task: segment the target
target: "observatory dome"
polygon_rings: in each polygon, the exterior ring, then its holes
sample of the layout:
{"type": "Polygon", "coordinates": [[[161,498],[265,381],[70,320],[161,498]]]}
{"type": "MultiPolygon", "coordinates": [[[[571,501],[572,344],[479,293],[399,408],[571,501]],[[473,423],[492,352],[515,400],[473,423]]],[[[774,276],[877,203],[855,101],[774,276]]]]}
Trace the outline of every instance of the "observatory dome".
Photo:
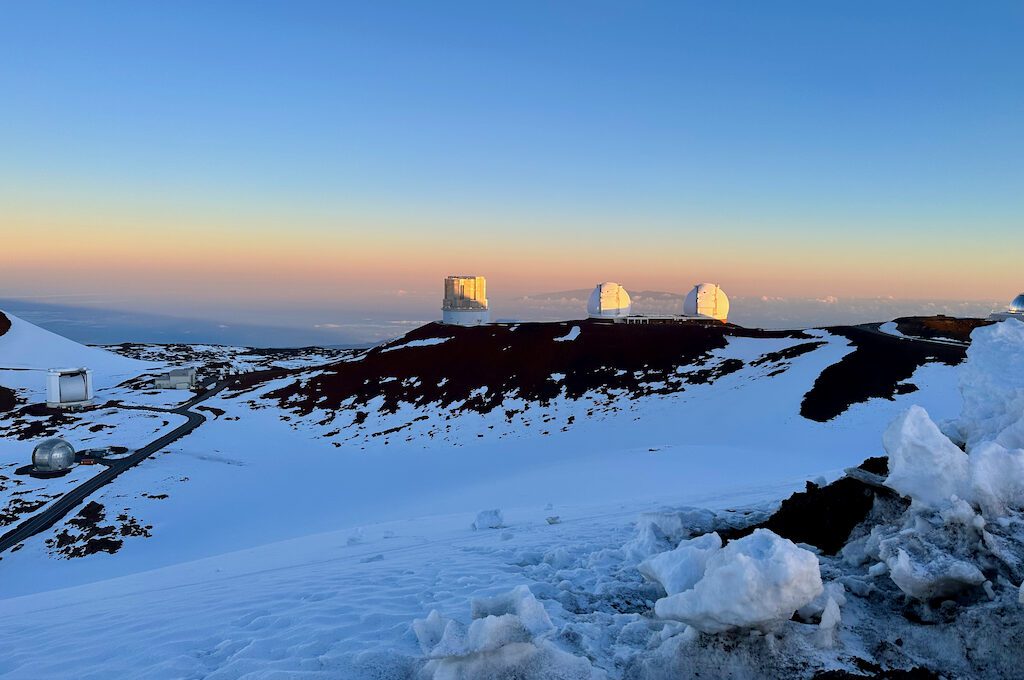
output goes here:
{"type": "Polygon", "coordinates": [[[728,298],[724,292],[716,283],[702,283],[696,285],[684,299],[683,308],[684,316],[714,319],[720,321],[727,322],[730,304],[728,298]]]}
{"type": "Polygon", "coordinates": [[[597,285],[588,300],[587,310],[589,318],[617,318],[629,316],[631,312],[631,300],[626,290],[619,284],[612,282],[605,282],[597,285]]]}
{"type": "Polygon", "coordinates": [[[484,276],[448,276],[445,280],[442,307],[442,323],[468,326],[485,324],[489,322],[488,301],[486,295],[486,281],[484,276]]]}
{"type": "Polygon", "coordinates": [[[1020,293],[1011,303],[1007,311],[1012,314],[1019,314],[1024,315],[1024,293],[1020,293]]]}
{"type": "Polygon", "coordinates": [[[66,470],[71,468],[75,461],[75,452],[73,447],[65,440],[58,438],[49,438],[36,445],[33,451],[32,458],[33,470],[40,472],[57,472],[66,470]]]}

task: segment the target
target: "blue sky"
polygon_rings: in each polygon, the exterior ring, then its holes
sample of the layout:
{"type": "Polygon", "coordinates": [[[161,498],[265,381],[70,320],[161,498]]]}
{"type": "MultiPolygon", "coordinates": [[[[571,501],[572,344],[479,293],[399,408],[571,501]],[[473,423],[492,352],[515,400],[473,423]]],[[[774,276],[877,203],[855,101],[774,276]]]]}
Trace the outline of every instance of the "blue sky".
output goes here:
{"type": "Polygon", "coordinates": [[[165,250],[203,286],[175,288],[173,272],[133,273],[127,303],[159,308],[172,299],[225,289],[224,298],[267,295],[253,271],[292,281],[288,296],[317,302],[325,289],[362,287],[385,302],[393,290],[434,291],[439,276],[457,269],[488,274],[501,290],[523,293],[581,287],[609,277],[640,289],[680,289],[707,277],[743,294],[882,295],[981,299],[1011,297],[1020,283],[1016,259],[1002,245],[1020,234],[1024,189],[1024,5],[1018,2],[424,3],[265,2],[231,3],[32,2],[6,5],[0,31],[0,88],[6,98],[0,136],[0,223],[19,247],[0,282],[9,292],[63,294],[88,274],[93,290],[127,296],[117,269],[165,250]],[[101,271],[69,273],[83,247],[101,271]],[[239,290],[223,285],[226,276],[247,281],[239,290]],[[210,262],[233,265],[228,276],[210,262]],[[66,249],[52,265],[52,248],[66,249]],[[45,244],[31,235],[45,228],[45,244]]]}

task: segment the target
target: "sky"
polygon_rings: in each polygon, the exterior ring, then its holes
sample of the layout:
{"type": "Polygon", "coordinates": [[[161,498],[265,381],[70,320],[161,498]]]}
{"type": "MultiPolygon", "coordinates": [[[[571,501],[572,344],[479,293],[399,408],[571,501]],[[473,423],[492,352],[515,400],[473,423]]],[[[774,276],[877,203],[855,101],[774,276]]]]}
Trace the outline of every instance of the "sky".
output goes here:
{"type": "Polygon", "coordinates": [[[265,325],[342,326],[356,318],[415,319],[435,317],[445,274],[485,274],[492,300],[581,288],[612,279],[631,289],[683,292],[700,280],[715,281],[735,297],[1007,301],[1024,288],[1019,248],[1024,222],[1024,6],[1021,2],[594,2],[5,2],[0,23],[0,298],[97,307],[265,325]]]}

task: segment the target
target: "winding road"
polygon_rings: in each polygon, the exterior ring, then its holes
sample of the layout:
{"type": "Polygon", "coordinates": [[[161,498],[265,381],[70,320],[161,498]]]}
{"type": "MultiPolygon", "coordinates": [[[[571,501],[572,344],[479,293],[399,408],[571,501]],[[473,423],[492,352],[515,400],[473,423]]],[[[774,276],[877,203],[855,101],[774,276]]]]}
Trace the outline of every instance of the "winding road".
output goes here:
{"type": "Polygon", "coordinates": [[[63,495],[39,512],[26,519],[0,537],[0,553],[4,552],[37,534],[50,528],[83,502],[91,495],[129,469],[137,465],[158,451],[195,430],[207,419],[203,414],[190,409],[217,394],[238,380],[229,379],[206,384],[204,391],[175,408],[167,408],[121,405],[117,408],[123,408],[176,414],[186,417],[186,422],[142,447],[126,457],[110,461],[109,466],[63,495]]]}

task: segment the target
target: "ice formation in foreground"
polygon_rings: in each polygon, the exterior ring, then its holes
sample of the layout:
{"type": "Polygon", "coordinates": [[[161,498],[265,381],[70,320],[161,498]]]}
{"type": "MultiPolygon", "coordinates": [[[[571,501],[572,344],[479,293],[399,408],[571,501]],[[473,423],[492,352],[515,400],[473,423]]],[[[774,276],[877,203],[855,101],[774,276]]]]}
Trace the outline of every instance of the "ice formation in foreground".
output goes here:
{"type": "Polygon", "coordinates": [[[414,621],[413,630],[424,653],[429,660],[421,676],[435,680],[450,680],[476,678],[512,679],[517,678],[535,678],[539,680],[600,680],[606,677],[604,673],[593,668],[587,659],[575,656],[558,648],[548,639],[556,630],[544,608],[526,586],[520,586],[509,592],[495,597],[474,599],[471,604],[472,622],[467,626],[432,611],[427,618],[414,621]]]}
{"type": "Polygon", "coordinates": [[[748,536],[733,541],[721,549],[694,550],[683,552],[673,551],[679,567],[675,572],[694,573],[703,559],[707,562],[702,575],[690,588],[656,601],[655,610],[658,617],[681,621],[703,632],[717,633],[736,628],[770,629],[791,618],[796,611],[811,602],[823,589],[818,560],[815,555],[766,529],[759,529],[748,536]]]}
{"type": "Polygon", "coordinates": [[[964,404],[960,418],[939,428],[920,407],[913,407],[894,422],[883,437],[891,471],[885,484],[913,501],[900,526],[876,527],[864,543],[863,558],[881,561],[898,587],[909,596],[921,600],[949,597],[989,582],[985,574],[1003,572],[1018,582],[1022,578],[1020,562],[1001,546],[1000,530],[1020,520],[1019,511],[1024,508],[1024,449],[1020,433],[1024,431],[1024,323],[1011,320],[976,330],[959,380],[964,404]]]}

